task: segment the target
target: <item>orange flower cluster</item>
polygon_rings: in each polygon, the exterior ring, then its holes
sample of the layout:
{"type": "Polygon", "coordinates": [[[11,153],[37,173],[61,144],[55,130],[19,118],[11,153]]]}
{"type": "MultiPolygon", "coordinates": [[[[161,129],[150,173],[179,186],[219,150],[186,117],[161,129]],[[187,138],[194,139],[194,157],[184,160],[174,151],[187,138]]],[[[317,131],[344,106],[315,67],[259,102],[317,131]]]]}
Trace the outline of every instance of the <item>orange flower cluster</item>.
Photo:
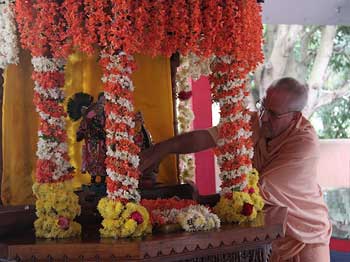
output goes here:
{"type": "Polygon", "coordinates": [[[95,45],[98,45],[104,47],[108,45],[108,38],[111,22],[111,16],[109,12],[111,4],[110,1],[104,0],[100,1],[90,0],[65,0],[62,5],[62,13],[68,24],[67,33],[71,39],[72,45],[80,50],[89,54],[93,53],[95,45]]]}
{"type": "Polygon", "coordinates": [[[68,26],[67,22],[63,15],[62,5],[58,1],[50,0],[19,0],[15,2],[16,18],[19,30],[21,34],[20,35],[22,46],[30,50],[33,56],[47,56],[51,55],[54,57],[67,57],[71,51],[71,43],[66,29],[68,26]]]}
{"type": "Polygon", "coordinates": [[[177,51],[185,55],[189,52],[193,52],[199,56],[206,57],[214,54],[218,56],[229,55],[236,56],[239,61],[243,61],[240,66],[249,69],[252,62],[257,63],[262,59],[261,44],[261,26],[260,7],[255,0],[241,1],[208,1],[192,0],[188,1],[182,0],[167,0],[153,1],[149,0],[139,1],[124,1],[113,1],[113,16],[111,44],[115,50],[122,47],[127,53],[146,53],[152,55],[162,55],[169,56],[177,51]]]}
{"type": "Polygon", "coordinates": [[[35,70],[32,74],[32,79],[39,85],[43,88],[47,89],[64,86],[65,79],[64,78],[64,73],[56,71],[48,72],[35,72],[35,70]]]}
{"type": "Polygon", "coordinates": [[[180,199],[173,197],[174,198],[164,199],[159,199],[153,200],[143,199],[140,203],[150,211],[155,210],[164,210],[177,209],[181,209],[187,207],[191,205],[195,205],[199,204],[196,201],[187,199],[180,199]]]}
{"type": "Polygon", "coordinates": [[[59,2],[52,0],[18,0],[16,4],[17,19],[21,33],[21,41],[23,45],[33,51],[35,55],[49,51],[57,57],[67,55],[72,47],[76,47],[85,52],[92,53],[94,46],[106,47],[111,46],[113,51],[122,49],[129,54],[144,53],[154,56],[159,55],[169,56],[178,51],[184,55],[191,52],[201,57],[207,57],[211,55],[223,56],[227,55],[234,56],[240,68],[244,68],[244,71],[236,71],[235,73],[243,75],[250,71],[251,64],[261,61],[262,53],[260,49],[261,43],[261,26],[260,7],[255,0],[239,1],[163,0],[156,1],[150,0],[137,1],[121,0],[104,0],[100,1],[90,0],[67,0],[59,2]]]}

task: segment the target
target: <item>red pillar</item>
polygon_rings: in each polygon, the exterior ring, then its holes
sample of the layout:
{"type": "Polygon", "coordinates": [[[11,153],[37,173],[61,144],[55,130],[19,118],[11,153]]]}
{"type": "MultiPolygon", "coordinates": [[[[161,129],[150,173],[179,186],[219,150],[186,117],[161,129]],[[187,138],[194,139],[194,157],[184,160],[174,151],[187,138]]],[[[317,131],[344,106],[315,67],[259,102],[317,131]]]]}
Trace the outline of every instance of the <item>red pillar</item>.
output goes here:
{"type": "MultiPolygon", "coordinates": [[[[193,129],[195,130],[208,128],[212,126],[212,104],[211,99],[210,86],[208,78],[203,76],[197,81],[192,81],[192,99],[193,109],[195,117],[193,124],[193,129]]],[[[211,194],[215,194],[215,176],[214,155],[212,149],[195,154],[196,176],[195,178],[200,194],[204,195],[211,194]]]]}

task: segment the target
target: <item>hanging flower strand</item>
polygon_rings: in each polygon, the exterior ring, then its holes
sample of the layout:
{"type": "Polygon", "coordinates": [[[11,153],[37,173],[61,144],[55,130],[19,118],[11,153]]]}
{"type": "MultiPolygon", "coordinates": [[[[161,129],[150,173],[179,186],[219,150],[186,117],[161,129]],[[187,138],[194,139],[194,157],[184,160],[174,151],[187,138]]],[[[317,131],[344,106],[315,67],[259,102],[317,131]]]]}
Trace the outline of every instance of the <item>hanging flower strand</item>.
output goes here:
{"type": "MultiPolygon", "coordinates": [[[[177,114],[179,133],[183,133],[191,131],[193,127],[194,114],[192,108],[192,90],[191,79],[194,81],[198,80],[201,76],[205,76],[209,75],[210,71],[210,64],[211,58],[201,59],[193,53],[190,53],[186,56],[180,56],[180,65],[177,69],[176,80],[176,88],[178,101],[177,106],[177,114]]],[[[195,176],[195,165],[194,154],[182,154],[179,159],[180,161],[180,177],[181,181],[186,181],[187,179],[194,180],[195,176]]]]}

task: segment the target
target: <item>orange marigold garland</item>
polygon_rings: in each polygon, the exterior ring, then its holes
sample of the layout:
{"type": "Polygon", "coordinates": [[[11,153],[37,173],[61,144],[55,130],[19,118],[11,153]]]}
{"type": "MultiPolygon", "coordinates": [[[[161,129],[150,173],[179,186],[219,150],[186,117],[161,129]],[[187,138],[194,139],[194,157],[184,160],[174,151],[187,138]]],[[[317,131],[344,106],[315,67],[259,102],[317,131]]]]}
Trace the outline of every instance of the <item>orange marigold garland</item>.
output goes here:
{"type": "Polygon", "coordinates": [[[63,238],[77,236],[81,231],[81,226],[72,220],[80,213],[80,207],[78,203],[78,198],[74,193],[71,181],[73,169],[69,162],[65,120],[66,114],[63,107],[64,95],[62,88],[64,84],[64,74],[65,58],[71,48],[65,30],[65,21],[60,13],[61,7],[57,1],[37,0],[38,1],[18,0],[16,4],[17,21],[21,36],[21,44],[32,52],[32,62],[34,69],[32,76],[35,83],[34,94],[34,103],[40,118],[38,137],[37,161],[35,182],[33,186],[33,191],[37,199],[36,204],[36,213],[38,217],[34,224],[36,237],[53,238],[63,238]]]}
{"type": "Polygon", "coordinates": [[[187,0],[131,1],[124,0],[120,1],[112,1],[112,18],[111,35],[109,39],[114,50],[122,49],[129,54],[142,53],[154,56],[159,55],[169,56],[177,51],[185,55],[191,52],[200,57],[207,57],[213,55],[220,56],[238,54],[241,62],[250,70],[244,72],[244,76],[250,71],[253,60],[257,64],[262,57],[261,52],[255,48],[261,44],[261,26],[260,7],[254,0],[240,1],[213,1],[187,0]]]}
{"type": "Polygon", "coordinates": [[[232,48],[227,45],[217,54],[220,54],[212,64],[213,72],[210,78],[212,89],[213,99],[219,103],[221,112],[221,116],[219,126],[219,146],[216,152],[221,171],[220,176],[222,180],[221,191],[221,198],[215,209],[220,218],[225,222],[236,222],[240,223],[249,220],[253,220],[257,214],[263,207],[263,200],[259,193],[258,182],[258,173],[252,168],[253,146],[251,140],[251,135],[250,116],[245,103],[246,97],[250,94],[245,85],[248,72],[253,70],[263,58],[261,47],[262,43],[261,28],[261,7],[254,1],[242,1],[236,3],[229,1],[225,7],[234,10],[234,21],[229,17],[227,17],[228,12],[224,11],[224,19],[227,25],[227,34],[232,35],[235,39],[232,48]]]}
{"type": "Polygon", "coordinates": [[[106,119],[106,144],[107,148],[106,163],[107,172],[108,176],[107,181],[107,198],[103,198],[100,202],[98,207],[100,212],[104,219],[102,223],[103,228],[99,231],[103,237],[136,237],[150,232],[151,228],[149,215],[146,209],[138,204],[140,200],[140,196],[138,191],[139,173],[138,169],[139,161],[138,155],[140,150],[134,142],[134,129],[135,125],[134,118],[133,93],[134,87],[131,78],[131,74],[134,70],[136,66],[133,57],[121,51],[116,54],[110,54],[104,51],[101,56],[100,63],[103,68],[104,95],[106,99],[105,107],[106,119]]]}
{"type": "Polygon", "coordinates": [[[226,57],[216,58],[213,64],[213,74],[209,77],[213,86],[213,96],[214,100],[218,101],[221,109],[221,116],[219,126],[219,135],[218,148],[216,152],[218,161],[220,168],[220,177],[222,181],[221,189],[221,199],[214,209],[223,222],[236,222],[240,223],[245,221],[254,219],[263,206],[263,200],[259,194],[259,190],[257,186],[258,176],[252,167],[253,147],[250,138],[252,134],[250,124],[250,115],[245,104],[245,100],[249,93],[246,89],[244,78],[233,78],[231,68],[237,70],[237,66],[232,58],[226,57]],[[250,190],[253,186],[255,190],[250,190]]]}

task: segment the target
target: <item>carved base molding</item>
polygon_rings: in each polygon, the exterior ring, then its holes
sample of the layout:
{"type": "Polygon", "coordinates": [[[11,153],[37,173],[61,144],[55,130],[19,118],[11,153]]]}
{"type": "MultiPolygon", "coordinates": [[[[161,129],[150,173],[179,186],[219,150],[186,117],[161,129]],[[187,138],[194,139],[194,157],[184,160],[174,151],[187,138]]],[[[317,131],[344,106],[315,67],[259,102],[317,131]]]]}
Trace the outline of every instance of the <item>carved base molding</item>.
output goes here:
{"type": "Polygon", "coordinates": [[[145,237],[141,239],[100,239],[98,232],[98,225],[90,229],[84,228],[81,239],[67,239],[57,240],[35,239],[33,231],[11,235],[0,240],[0,261],[37,262],[92,262],[117,261],[134,262],[138,261],[155,262],[217,262],[225,261],[236,262],[267,262],[271,249],[271,244],[274,240],[284,236],[284,228],[287,212],[287,208],[275,207],[264,212],[259,223],[235,225],[224,225],[218,230],[191,233],[185,232],[180,232],[167,234],[157,233],[145,237]]]}

